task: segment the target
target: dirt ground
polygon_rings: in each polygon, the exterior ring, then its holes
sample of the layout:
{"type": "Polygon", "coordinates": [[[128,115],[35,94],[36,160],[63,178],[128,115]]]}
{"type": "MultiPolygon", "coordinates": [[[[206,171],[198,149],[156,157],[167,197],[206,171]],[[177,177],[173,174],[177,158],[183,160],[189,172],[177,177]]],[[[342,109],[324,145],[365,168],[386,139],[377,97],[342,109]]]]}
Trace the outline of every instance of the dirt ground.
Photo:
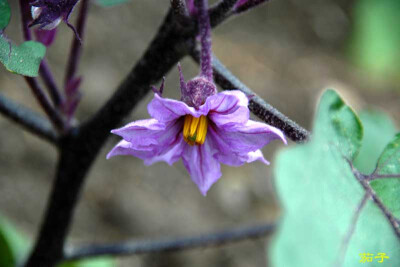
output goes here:
{"type": "MultiPolygon", "coordinates": [[[[371,80],[367,74],[356,68],[346,59],[346,45],[352,30],[351,1],[307,0],[275,0],[253,11],[228,21],[213,31],[213,52],[234,74],[268,102],[305,127],[310,129],[316,101],[324,88],[336,88],[357,110],[372,106],[388,111],[397,122],[400,118],[400,89],[389,82],[371,80]]],[[[192,182],[181,162],[171,167],[161,162],[145,168],[141,160],[131,157],[119,157],[106,160],[105,155],[119,139],[111,137],[99,155],[90,173],[75,216],[69,240],[72,244],[115,242],[121,240],[181,236],[202,233],[235,226],[276,221],[281,213],[278,199],[274,194],[273,181],[274,155],[285,146],[277,142],[263,150],[271,165],[267,166],[257,162],[237,168],[222,166],[223,177],[209,192],[208,197],[203,197],[192,182]]],[[[169,5],[168,0],[133,0],[126,4],[106,9],[91,5],[80,72],[84,77],[82,91],[84,95],[78,113],[78,120],[83,121],[96,111],[111,94],[145,49],[163,18],[169,5]]],[[[35,238],[50,189],[58,153],[53,147],[0,116],[0,213],[10,219],[28,238],[35,238]]],[[[165,254],[126,257],[119,260],[119,266],[239,266],[266,267],[266,238],[217,247],[165,254]]],[[[0,92],[38,111],[37,106],[22,78],[0,67],[0,92]]],[[[48,50],[48,59],[60,85],[73,33],[64,25],[60,25],[57,42],[48,50]]],[[[6,32],[13,40],[20,41],[18,8],[16,2],[11,0],[13,13],[12,22],[6,32]]],[[[178,75],[176,69],[167,75],[165,93],[169,97],[178,98],[178,75]]],[[[125,121],[148,118],[146,107],[151,97],[150,93],[125,121]]],[[[197,66],[187,57],[181,63],[187,79],[197,74],[197,66]]]]}

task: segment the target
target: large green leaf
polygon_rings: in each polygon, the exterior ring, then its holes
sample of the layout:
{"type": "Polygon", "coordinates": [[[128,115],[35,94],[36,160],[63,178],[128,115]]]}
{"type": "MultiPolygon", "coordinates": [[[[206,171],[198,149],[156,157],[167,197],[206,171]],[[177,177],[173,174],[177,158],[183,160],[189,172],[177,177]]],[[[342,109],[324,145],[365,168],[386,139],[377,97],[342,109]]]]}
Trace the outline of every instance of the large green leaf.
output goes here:
{"type": "MultiPolygon", "coordinates": [[[[322,267],[343,266],[348,267],[363,266],[367,263],[360,263],[360,253],[369,253],[376,254],[382,252],[386,253],[390,258],[385,260],[388,266],[400,266],[400,242],[390,224],[380,209],[370,199],[362,210],[356,223],[354,232],[348,243],[343,242],[354,225],[354,214],[365,194],[364,190],[353,174],[347,160],[354,159],[360,150],[363,132],[359,119],[334,91],[329,90],[322,96],[314,125],[313,137],[309,143],[293,147],[281,153],[278,157],[275,171],[277,191],[280,197],[284,212],[282,224],[270,248],[270,260],[273,267],[303,267],[315,266],[322,267]]],[[[386,266],[374,260],[367,266],[386,266]]]]}
{"type": "Polygon", "coordinates": [[[115,5],[122,4],[129,1],[130,0],[96,0],[97,4],[98,4],[104,7],[110,7],[115,5]]]}
{"type": "Polygon", "coordinates": [[[30,76],[33,77],[38,76],[38,72],[41,61],[45,55],[46,49],[44,45],[38,42],[32,41],[28,41],[23,43],[19,46],[14,45],[11,41],[7,40],[4,36],[0,35],[0,61],[6,68],[8,70],[12,72],[26,76],[30,76]]]}
{"type": "Polygon", "coordinates": [[[9,5],[7,0],[0,0],[0,32],[7,26],[10,20],[11,14],[10,6],[9,5]]]}
{"type": "Polygon", "coordinates": [[[26,253],[29,245],[28,243],[9,222],[4,219],[5,218],[0,217],[0,267],[14,267],[25,253],[26,253]]]}

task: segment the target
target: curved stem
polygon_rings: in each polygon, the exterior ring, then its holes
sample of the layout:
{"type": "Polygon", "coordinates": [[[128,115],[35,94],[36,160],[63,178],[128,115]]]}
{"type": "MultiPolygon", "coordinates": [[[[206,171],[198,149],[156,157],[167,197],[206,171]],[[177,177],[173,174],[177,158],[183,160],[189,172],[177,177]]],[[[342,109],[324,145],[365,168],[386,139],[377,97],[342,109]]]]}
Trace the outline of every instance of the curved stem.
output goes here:
{"type": "Polygon", "coordinates": [[[77,21],[77,29],[76,27],[77,36],[79,36],[80,40],[74,36],[71,47],[70,56],[69,55],[66,71],[64,82],[65,88],[69,81],[75,77],[79,62],[81,54],[82,48],[83,43],[80,42],[83,41],[87,16],[89,5],[89,0],[82,0],[80,10],[77,21]]]}
{"type": "Polygon", "coordinates": [[[36,79],[35,79],[31,77],[24,77],[32,92],[40,104],[46,114],[55,126],[59,130],[63,131],[64,127],[64,123],[62,118],[60,114],[52,107],[48,99],[41,88],[40,87],[36,79]]]}
{"type": "Polygon", "coordinates": [[[59,89],[54,79],[54,77],[52,73],[46,60],[44,59],[43,59],[40,66],[39,73],[43,80],[48,90],[48,92],[53,102],[56,107],[60,107],[64,101],[59,89]]]}

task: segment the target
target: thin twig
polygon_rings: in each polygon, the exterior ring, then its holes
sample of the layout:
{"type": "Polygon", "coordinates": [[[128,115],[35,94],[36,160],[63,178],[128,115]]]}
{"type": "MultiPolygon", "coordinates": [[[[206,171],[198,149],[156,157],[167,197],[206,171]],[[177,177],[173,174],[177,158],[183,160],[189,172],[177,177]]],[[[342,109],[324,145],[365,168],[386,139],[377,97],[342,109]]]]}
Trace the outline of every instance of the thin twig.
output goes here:
{"type": "Polygon", "coordinates": [[[275,228],[275,224],[265,224],[263,225],[251,226],[205,234],[201,235],[181,238],[175,238],[155,240],[135,241],[130,241],[122,243],[101,245],[92,245],[67,249],[65,253],[65,260],[75,260],[89,257],[102,256],[115,256],[134,255],[148,253],[154,253],[178,251],[196,248],[215,246],[250,239],[266,236],[272,233],[275,228]]]}
{"type": "Polygon", "coordinates": [[[57,135],[52,126],[48,121],[41,116],[37,114],[31,110],[5,97],[4,95],[0,94],[0,113],[9,118],[15,122],[21,125],[30,132],[54,144],[58,143],[57,142],[57,135]]]}
{"type": "Polygon", "coordinates": [[[211,21],[210,19],[210,24],[214,26],[219,24],[223,21],[227,19],[232,13],[231,14],[232,9],[234,6],[238,1],[239,0],[220,0],[219,2],[215,4],[209,9],[211,21]]]}
{"type": "Polygon", "coordinates": [[[66,87],[69,81],[75,77],[79,62],[81,54],[84,36],[86,22],[87,20],[87,16],[89,5],[89,0],[82,0],[80,9],[77,21],[77,25],[76,30],[77,34],[80,38],[80,40],[74,36],[72,43],[65,76],[64,85],[66,87]]]}
{"type": "Polygon", "coordinates": [[[60,107],[62,105],[63,101],[63,96],[62,96],[58,87],[54,79],[54,77],[48,65],[47,60],[43,59],[40,66],[39,73],[42,79],[48,90],[48,92],[53,102],[56,107],[60,107]]]}
{"type": "MultiPolygon", "coordinates": [[[[216,83],[226,90],[240,90],[249,96],[251,96],[249,103],[249,109],[258,117],[265,122],[281,130],[291,139],[296,142],[304,142],[310,137],[310,133],[293,121],[288,118],[276,109],[267,103],[261,98],[255,94],[252,90],[245,85],[237,78],[214,56],[213,59],[214,76],[216,83]]],[[[199,54],[198,50],[193,50],[191,56],[198,63],[199,54]]]]}
{"type": "MultiPolygon", "coordinates": [[[[42,78],[55,105],[55,106],[59,106],[61,104],[62,98],[60,94],[60,91],[55,83],[53,75],[45,59],[43,59],[40,65],[39,73],[42,78]]],[[[21,19],[23,35],[25,41],[32,40],[31,30],[28,26],[29,22],[30,6],[28,1],[20,0],[21,19]]]]}
{"type": "Polygon", "coordinates": [[[53,108],[50,103],[48,99],[41,88],[40,87],[36,79],[31,77],[26,77],[25,75],[25,80],[29,86],[32,92],[40,104],[46,114],[52,122],[56,128],[62,131],[64,128],[64,123],[62,118],[58,111],[53,108]]]}
{"type": "Polygon", "coordinates": [[[355,230],[360,215],[367,202],[370,197],[368,193],[365,193],[362,199],[358,205],[357,206],[350,224],[350,226],[342,242],[341,246],[337,260],[334,264],[333,267],[343,266],[342,265],[345,258],[348,247],[349,244],[355,230]]]}
{"type": "MultiPolygon", "coordinates": [[[[24,76],[25,80],[29,86],[32,92],[43,109],[57,129],[62,130],[64,129],[64,123],[60,115],[51,105],[47,98],[42,89],[35,78],[24,76]]],[[[31,40],[31,33],[29,27],[28,28],[30,10],[29,9],[29,2],[22,0],[20,0],[21,21],[22,25],[23,32],[23,36],[25,40],[31,40]]]]}
{"type": "Polygon", "coordinates": [[[270,0],[249,0],[244,3],[234,8],[234,13],[239,14],[237,13],[242,13],[250,10],[260,5],[269,1],[270,0]]]}

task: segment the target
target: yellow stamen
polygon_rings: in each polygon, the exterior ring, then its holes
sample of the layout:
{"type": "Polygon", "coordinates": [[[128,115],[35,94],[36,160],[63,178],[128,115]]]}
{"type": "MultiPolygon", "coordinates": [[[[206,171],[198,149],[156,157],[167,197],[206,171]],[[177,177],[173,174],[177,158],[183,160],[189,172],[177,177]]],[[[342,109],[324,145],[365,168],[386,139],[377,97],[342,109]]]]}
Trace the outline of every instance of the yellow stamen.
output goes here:
{"type": "Polygon", "coordinates": [[[195,135],[197,130],[200,119],[201,118],[192,117],[190,127],[190,132],[189,134],[192,138],[195,135]]]}
{"type": "Polygon", "coordinates": [[[187,138],[189,135],[190,126],[192,118],[192,116],[187,115],[186,117],[185,115],[184,123],[183,132],[184,138],[187,138]]]}
{"type": "Polygon", "coordinates": [[[190,115],[186,115],[184,120],[183,133],[184,140],[189,144],[192,145],[202,145],[205,141],[208,125],[208,121],[207,117],[202,115],[198,118],[194,117],[190,115]]]}

